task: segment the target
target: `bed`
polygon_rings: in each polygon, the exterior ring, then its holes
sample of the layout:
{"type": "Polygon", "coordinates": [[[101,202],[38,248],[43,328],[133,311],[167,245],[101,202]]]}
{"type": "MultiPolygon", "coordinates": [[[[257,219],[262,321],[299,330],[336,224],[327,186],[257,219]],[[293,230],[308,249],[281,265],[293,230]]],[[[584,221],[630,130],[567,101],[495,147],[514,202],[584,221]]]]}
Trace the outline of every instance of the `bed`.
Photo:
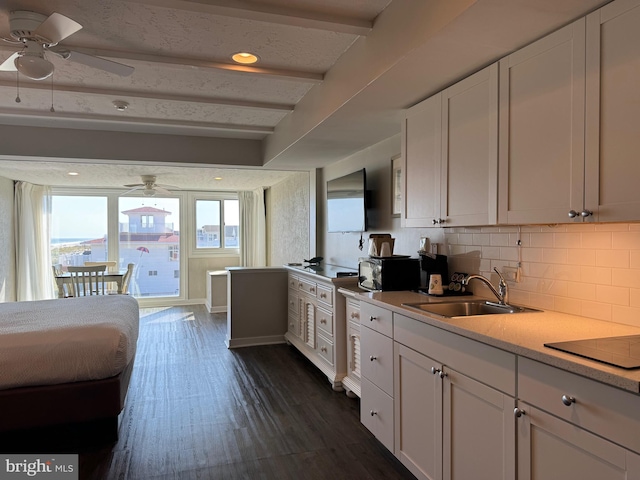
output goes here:
{"type": "Polygon", "coordinates": [[[136,300],[126,295],[106,295],[26,302],[0,303],[0,436],[7,438],[6,432],[15,433],[50,427],[53,431],[85,426],[89,432],[100,433],[104,440],[117,440],[118,416],[123,409],[135,357],[139,323],[139,308],[136,300]]]}

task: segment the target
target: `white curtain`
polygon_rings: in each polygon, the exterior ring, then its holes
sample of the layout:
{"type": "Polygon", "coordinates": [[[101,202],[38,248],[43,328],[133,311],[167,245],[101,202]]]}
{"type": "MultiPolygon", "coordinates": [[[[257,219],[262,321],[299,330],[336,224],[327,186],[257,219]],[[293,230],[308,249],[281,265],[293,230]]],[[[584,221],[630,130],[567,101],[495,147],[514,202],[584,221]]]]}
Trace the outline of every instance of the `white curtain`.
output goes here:
{"type": "Polygon", "coordinates": [[[15,215],[16,273],[16,289],[18,301],[35,300],[54,298],[54,286],[50,249],[51,187],[30,184],[25,182],[17,182],[15,186],[15,215]]]}
{"type": "Polygon", "coordinates": [[[239,205],[241,244],[240,249],[240,265],[250,267],[260,267],[266,265],[266,234],[264,196],[264,188],[259,188],[252,191],[244,191],[238,192],[239,205]]]}

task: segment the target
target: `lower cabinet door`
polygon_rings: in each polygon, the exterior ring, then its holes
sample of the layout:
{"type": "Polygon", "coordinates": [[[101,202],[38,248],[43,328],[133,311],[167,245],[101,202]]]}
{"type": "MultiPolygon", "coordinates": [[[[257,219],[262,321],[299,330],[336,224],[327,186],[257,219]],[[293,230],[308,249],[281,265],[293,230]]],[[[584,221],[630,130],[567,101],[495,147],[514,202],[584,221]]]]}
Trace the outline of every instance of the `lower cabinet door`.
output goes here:
{"type": "Polygon", "coordinates": [[[442,474],[442,380],[439,374],[443,368],[437,362],[395,341],[394,348],[395,447],[395,456],[420,480],[441,480],[442,474]]]}
{"type": "Polygon", "coordinates": [[[569,479],[592,480],[640,480],[640,456],[576,426],[552,416],[523,402],[519,402],[518,408],[521,414],[517,421],[518,463],[518,480],[564,480],[569,479]]]}
{"type": "MultiPolygon", "coordinates": [[[[515,480],[516,471],[515,414],[514,416],[515,399],[454,370],[444,367],[443,392],[443,479],[450,480],[483,479],[492,480],[515,480]]],[[[581,478],[571,476],[567,478],[581,478]]]]}
{"type": "Polygon", "coordinates": [[[391,397],[367,379],[363,377],[361,381],[361,393],[360,412],[361,421],[366,428],[389,450],[393,453],[394,449],[393,398],[391,397]]]}

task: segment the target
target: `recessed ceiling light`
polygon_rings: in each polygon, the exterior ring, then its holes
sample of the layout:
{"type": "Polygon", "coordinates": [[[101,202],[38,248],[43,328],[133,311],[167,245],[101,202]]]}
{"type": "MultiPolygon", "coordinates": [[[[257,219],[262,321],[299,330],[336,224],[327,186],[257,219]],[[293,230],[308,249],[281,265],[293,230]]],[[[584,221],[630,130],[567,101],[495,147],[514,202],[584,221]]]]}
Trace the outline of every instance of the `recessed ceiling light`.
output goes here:
{"type": "Polygon", "coordinates": [[[70,176],[78,176],[79,174],[78,172],[70,171],[72,172],[68,172],[67,175],[70,176]]]}
{"type": "Polygon", "coordinates": [[[214,177],[214,180],[218,181],[222,180],[222,177],[214,177]]]}
{"type": "Polygon", "coordinates": [[[233,55],[232,54],[232,58],[236,63],[245,64],[251,64],[256,63],[259,59],[257,55],[247,52],[239,52],[233,55]]]}

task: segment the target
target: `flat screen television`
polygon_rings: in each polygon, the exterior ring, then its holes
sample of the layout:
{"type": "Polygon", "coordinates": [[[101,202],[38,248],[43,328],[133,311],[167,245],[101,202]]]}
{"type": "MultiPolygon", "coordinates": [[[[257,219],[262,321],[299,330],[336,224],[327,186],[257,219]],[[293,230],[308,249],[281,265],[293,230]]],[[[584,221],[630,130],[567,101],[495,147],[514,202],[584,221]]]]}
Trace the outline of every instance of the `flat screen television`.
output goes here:
{"type": "Polygon", "coordinates": [[[364,168],[350,174],[334,179],[327,181],[327,218],[328,232],[362,232],[367,230],[366,179],[366,173],[364,168]]]}

